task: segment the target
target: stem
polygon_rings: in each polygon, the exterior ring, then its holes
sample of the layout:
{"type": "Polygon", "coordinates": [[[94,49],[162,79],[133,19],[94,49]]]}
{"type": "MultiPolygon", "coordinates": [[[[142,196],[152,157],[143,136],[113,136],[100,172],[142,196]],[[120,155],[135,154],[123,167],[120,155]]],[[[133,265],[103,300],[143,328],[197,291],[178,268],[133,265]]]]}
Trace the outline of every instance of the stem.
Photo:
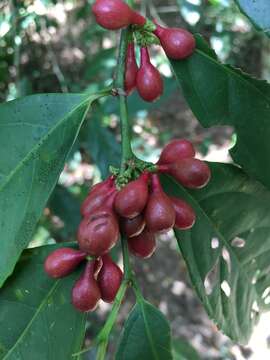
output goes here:
{"type": "Polygon", "coordinates": [[[122,174],[125,169],[126,162],[133,158],[133,153],[131,147],[131,131],[129,122],[128,118],[127,101],[124,90],[125,69],[127,48],[128,44],[128,39],[129,31],[126,29],[121,31],[121,36],[119,49],[118,62],[116,73],[115,84],[115,88],[117,89],[119,96],[120,115],[121,127],[122,149],[121,170],[122,174]]]}

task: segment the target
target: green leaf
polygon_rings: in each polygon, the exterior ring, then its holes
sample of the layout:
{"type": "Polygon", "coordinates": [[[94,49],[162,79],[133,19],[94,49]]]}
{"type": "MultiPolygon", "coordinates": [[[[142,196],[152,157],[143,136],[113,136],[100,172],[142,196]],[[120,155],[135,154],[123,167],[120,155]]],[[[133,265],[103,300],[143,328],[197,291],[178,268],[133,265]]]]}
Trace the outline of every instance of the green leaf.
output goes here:
{"type": "Polygon", "coordinates": [[[257,29],[264,31],[266,35],[270,36],[270,4],[269,0],[235,0],[239,7],[242,12],[247,16],[257,29]]]}
{"type": "Polygon", "coordinates": [[[70,301],[70,293],[74,282],[79,276],[79,270],[70,276],[60,280],[52,280],[44,273],[43,266],[44,261],[50,252],[56,249],[60,245],[53,245],[24,251],[20,260],[16,266],[13,274],[8,280],[0,291],[0,320],[1,324],[0,335],[0,358],[4,360],[16,360],[21,359],[34,360],[38,359],[43,360],[72,359],[72,354],[78,352],[81,348],[82,342],[84,338],[86,317],[74,309],[70,301]]]}
{"type": "Polygon", "coordinates": [[[164,359],[168,360],[172,359],[171,348],[171,334],[169,325],[163,314],[149,303],[142,300],[136,304],[129,316],[124,326],[123,332],[122,332],[116,356],[116,360],[164,360],[164,359]]]}
{"type": "Polygon", "coordinates": [[[194,54],[184,61],[171,61],[172,66],[177,77],[182,87],[184,95],[195,115],[205,128],[217,125],[229,125],[234,127],[237,135],[237,143],[231,152],[232,156],[236,163],[240,164],[248,174],[259,180],[270,189],[270,168],[267,164],[270,156],[270,145],[269,141],[270,135],[270,85],[264,81],[257,80],[230,66],[223,65],[217,61],[214,53],[207,47],[205,42],[199,36],[197,39],[197,48],[194,54]]]}
{"type": "Polygon", "coordinates": [[[64,166],[65,160],[73,144],[91,102],[101,95],[95,95],[47,94],[27,97],[0,105],[0,142],[3,150],[0,156],[0,223],[1,243],[0,266],[0,286],[11,273],[22,251],[28,244],[33,234],[36,224],[64,166]]]}
{"type": "Polygon", "coordinates": [[[270,193],[259,183],[248,178],[239,168],[232,165],[218,164],[211,164],[212,178],[208,186],[204,189],[188,192],[170,178],[164,178],[164,185],[167,193],[186,199],[195,210],[197,217],[196,225],[190,231],[175,231],[179,246],[186,262],[192,282],[204,306],[210,317],[224,333],[237,342],[247,342],[262,310],[264,310],[262,304],[266,299],[265,291],[270,283],[269,266],[270,244],[270,193]]]}
{"type": "Polygon", "coordinates": [[[200,358],[195,349],[187,342],[183,340],[178,339],[174,339],[172,343],[173,349],[173,359],[176,360],[200,360],[200,358]]]}

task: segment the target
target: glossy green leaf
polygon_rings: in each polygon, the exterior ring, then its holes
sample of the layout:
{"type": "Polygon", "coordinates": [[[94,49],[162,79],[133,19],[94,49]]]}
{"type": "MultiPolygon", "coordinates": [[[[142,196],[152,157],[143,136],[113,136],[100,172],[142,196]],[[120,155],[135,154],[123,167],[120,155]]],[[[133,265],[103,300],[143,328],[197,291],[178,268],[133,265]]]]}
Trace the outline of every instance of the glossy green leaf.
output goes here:
{"type": "Polygon", "coordinates": [[[169,325],[163,314],[149,303],[142,300],[136,304],[129,316],[124,326],[116,355],[116,360],[164,360],[164,359],[168,360],[172,359],[171,348],[171,334],[169,325]]]}
{"type": "Polygon", "coordinates": [[[270,283],[269,266],[270,244],[270,193],[259,183],[250,179],[238,168],[232,165],[216,164],[211,164],[212,178],[208,186],[204,189],[188,192],[170,178],[164,178],[164,185],[167,193],[184,198],[190,203],[196,212],[197,218],[195,226],[190,231],[176,231],[178,242],[189,271],[192,282],[202,302],[210,317],[224,333],[236,341],[244,343],[248,340],[263,308],[262,303],[266,301],[266,290],[270,283]]]}
{"type": "Polygon", "coordinates": [[[257,28],[265,32],[266,35],[270,36],[270,4],[269,0],[235,0],[238,5],[240,9],[251,21],[255,26],[257,28]]]}
{"type": "Polygon", "coordinates": [[[0,105],[0,141],[2,149],[0,159],[0,234],[1,245],[0,262],[0,286],[12,272],[15,264],[24,248],[28,245],[34,231],[35,226],[64,166],[65,161],[79,130],[91,102],[100,96],[98,95],[47,94],[31,96],[0,105]]]}
{"type": "Polygon", "coordinates": [[[215,55],[201,38],[197,37],[197,48],[194,54],[184,61],[172,61],[171,63],[178,80],[182,87],[184,95],[195,115],[204,127],[209,127],[217,125],[229,125],[234,127],[237,135],[237,142],[231,152],[232,156],[236,163],[241,165],[248,174],[259,180],[270,189],[270,167],[266,166],[270,156],[270,145],[269,141],[270,135],[270,85],[264,81],[257,80],[240,71],[229,66],[223,65],[217,61],[215,55]]]}
{"type": "Polygon", "coordinates": [[[71,304],[70,297],[71,289],[75,280],[79,277],[79,270],[68,277],[60,280],[50,279],[45,273],[43,269],[43,264],[45,259],[49,253],[59,246],[53,245],[24,251],[20,260],[16,266],[14,272],[0,291],[0,358],[3,360],[21,360],[25,359],[30,360],[47,360],[72,359],[72,354],[78,352],[81,348],[84,337],[86,316],[76,311],[71,304]]]}
{"type": "Polygon", "coordinates": [[[200,358],[195,349],[187,342],[183,340],[178,339],[174,339],[172,343],[173,349],[173,360],[200,360],[200,358]]]}

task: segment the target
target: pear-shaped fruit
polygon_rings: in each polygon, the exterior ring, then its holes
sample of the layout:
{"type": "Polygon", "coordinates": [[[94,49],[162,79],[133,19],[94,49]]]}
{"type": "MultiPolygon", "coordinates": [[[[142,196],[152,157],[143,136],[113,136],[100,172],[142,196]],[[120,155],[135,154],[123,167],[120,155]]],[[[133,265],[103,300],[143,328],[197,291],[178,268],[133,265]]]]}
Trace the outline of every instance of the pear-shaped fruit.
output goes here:
{"type": "Polygon", "coordinates": [[[163,92],[163,81],[160,72],[151,64],[148,49],[145,47],[141,47],[141,58],[140,67],[137,73],[136,84],[137,89],[139,94],[144,101],[151,102],[157,100],[161,96],[163,92]]]}
{"type": "Polygon", "coordinates": [[[149,173],[142,173],[140,177],[136,180],[132,181],[120,190],[117,194],[115,198],[114,206],[116,211],[120,216],[131,219],[137,216],[142,212],[146,205],[148,197],[148,185],[149,173]]]}
{"type": "Polygon", "coordinates": [[[157,27],[154,33],[159,39],[162,47],[169,58],[177,60],[184,59],[191,55],[194,51],[196,43],[194,36],[188,31],[184,29],[180,28],[166,28],[159,25],[155,22],[157,27]]]}
{"type": "Polygon", "coordinates": [[[100,256],[105,254],[109,252],[112,247],[117,243],[119,236],[119,230],[118,219],[112,211],[104,210],[105,211],[100,210],[100,211],[93,215],[89,217],[84,218],[80,224],[77,237],[80,249],[88,254],[92,256],[100,256]]]}
{"type": "Polygon", "coordinates": [[[159,159],[158,164],[166,164],[173,163],[185,158],[194,158],[195,156],[195,150],[192,143],[190,141],[183,139],[177,139],[172,141],[164,147],[159,159]]]}
{"type": "Polygon", "coordinates": [[[95,16],[97,23],[104,28],[111,30],[117,30],[128,26],[132,24],[142,26],[144,25],[146,21],[145,17],[144,17],[137,12],[131,9],[124,1],[120,0],[96,0],[92,7],[92,11],[95,16]]]}
{"type": "Polygon", "coordinates": [[[187,203],[183,200],[175,197],[170,197],[170,199],[173,205],[176,215],[175,228],[182,230],[186,230],[192,228],[195,223],[196,217],[195,213],[192,207],[187,203]]]}
{"type": "Polygon", "coordinates": [[[103,265],[99,273],[97,278],[98,284],[101,294],[101,299],[108,303],[112,303],[114,300],[120,287],[122,281],[123,275],[122,271],[117,264],[114,263],[109,255],[102,256],[103,265]]]}
{"type": "Polygon", "coordinates": [[[82,251],[70,248],[59,248],[51,253],[46,259],[44,266],[45,271],[50,277],[55,278],[61,278],[66,276],[73,272],[78,265],[87,257],[86,253],[82,251]]]}
{"type": "Polygon", "coordinates": [[[125,84],[125,90],[128,96],[136,87],[136,80],[138,69],[137,60],[136,62],[134,43],[132,42],[128,44],[126,59],[125,74],[125,81],[124,86],[125,84]]]}
{"type": "Polygon", "coordinates": [[[76,309],[82,312],[87,312],[95,310],[101,297],[101,293],[96,279],[96,266],[95,261],[90,261],[92,262],[88,262],[84,271],[80,278],[76,282],[72,290],[72,303],[76,309]]]}
{"type": "Polygon", "coordinates": [[[150,195],[145,212],[146,225],[149,230],[154,233],[161,233],[169,231],[174,226],[175,222],[175,211],[172,203],[169,198],[165,193],[162,188],[157,174],[152,174],[152,191],[150,195]]]}
{"type": "Polygon", "coordinates": [[[129,251],[134,255],[138,257],[146,259],[151,257],[155,251],[156,249],[156,244],[155,235],[147,229],[146,229],[139,235],[128,239],[128,243],[129,251]]]}

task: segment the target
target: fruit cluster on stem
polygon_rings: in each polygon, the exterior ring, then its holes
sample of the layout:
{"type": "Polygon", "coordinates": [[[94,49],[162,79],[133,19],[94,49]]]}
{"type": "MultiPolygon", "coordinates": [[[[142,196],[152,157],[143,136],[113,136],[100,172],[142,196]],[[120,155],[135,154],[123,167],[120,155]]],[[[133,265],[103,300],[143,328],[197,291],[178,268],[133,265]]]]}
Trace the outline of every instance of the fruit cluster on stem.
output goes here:
{"type": "Polygon", "coordinates": [[[100,299],[106,302],[113,302],[121,283],[123,274],[121,270],[112,260],[108,254],[116,244],[121,234],[127,241],[129,250],[133,255],[146,259],[154,254],[156,247],[156,235],[167,232],[173,228],[184,230],[188,230],[194,225],[196,216],[194,211],[190,205],[182,199],[168,196],[163,189],[159,177],[159,173],[167,173],[184,186],[188,188],[200,188],[206,185],[210,179],[210,171],[206,163],[195,158],[195,150],[189,140],[173,140],[164,148],[156,165],[152,167],[155,172],[143,171],[138,177],[120,188],[117,184],[117,178],[112,176],[92,188],[81,207],[81,214],[83,218],[79,226],[77,236],[79,250],[67,248],[58,249],[49,255],[45,263],[45,270],[51,277],[56,278],[67,276],[83,261],[90,257],[81,276],[75,284],[72,293],[72,304],[80,311],[94,311],[100,299]]]}

